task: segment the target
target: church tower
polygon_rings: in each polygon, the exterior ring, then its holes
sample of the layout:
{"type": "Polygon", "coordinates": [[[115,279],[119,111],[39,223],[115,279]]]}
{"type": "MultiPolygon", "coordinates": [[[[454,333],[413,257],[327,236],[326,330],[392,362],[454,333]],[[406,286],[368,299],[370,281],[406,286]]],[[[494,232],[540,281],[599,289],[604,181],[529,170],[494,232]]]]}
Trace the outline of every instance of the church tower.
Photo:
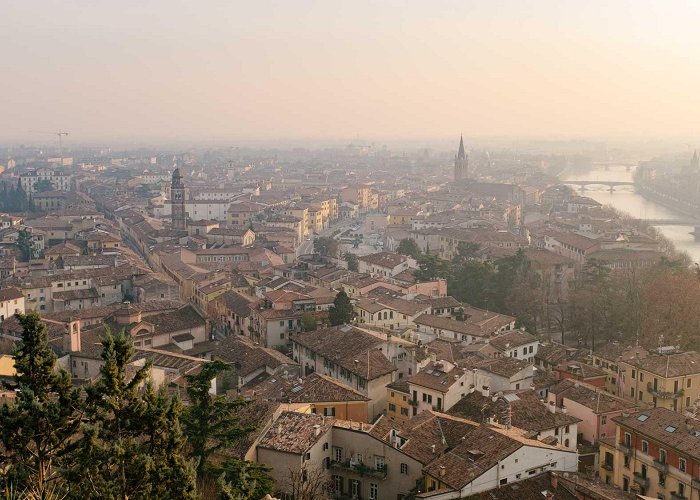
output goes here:
{"type": "Polygon", "coordinates": [[[186,191],[179,168],[175,168],[172,175],[171,190],[171,210],[172,230],[186,231],[185,191],[186,191]]]}
{"type": "Polygon", "coordinates": [[[690,169],[691,173],[699,173],[700,169],[700,160],[698,157],[698,152],[696,149],[690,163],[690,169]]]}
{"type": "Polygon", "coordinates": [[[463,141],[463,137],[460,135],[460,140],[458,152],[455,157],[454,172],[454,180],[459,181],[466,180],[468,176],[468,158],[465,152],[463,141]]]}

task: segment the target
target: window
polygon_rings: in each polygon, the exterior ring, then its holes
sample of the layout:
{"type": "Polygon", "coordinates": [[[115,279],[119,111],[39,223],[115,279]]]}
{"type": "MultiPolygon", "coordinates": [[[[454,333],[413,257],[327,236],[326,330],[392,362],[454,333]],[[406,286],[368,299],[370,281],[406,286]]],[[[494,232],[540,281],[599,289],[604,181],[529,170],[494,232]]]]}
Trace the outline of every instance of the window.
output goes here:
{"type": "Polygon", "coordinates": [[[645,373],[641,372],[639,374],[639,381],[642,382],[644,381],[644,374],[645,373]]]}
{"type": "Polygon", "coordinates": [[[376,470],[383,470],[385,466],[385,458],[382,456],[375,456],[375,466],[376,470]]]}
{"type": "Polygon", "coordinates": [[[665,464],[667,460],[667,456],[666,451],[665,449],[659,449],[659,457],[658,462],[662,464],[665,464]]]}
{"type": "Polygon", "coordinates": [[[391,403],[389,403],[388,407],[390,412],[396,412],[396,408],[395,404],[391,403]]]}
{"type": "Polygon", "coordinates": [[[333,417],[335,416],[335,407],[325,407],[324,410],[324,416],[333,417]]]}
{"type": "Polygon", "coordinates": [[[684,483],[680,482],[678,484],[678,491],[677,489],[678,496],[682,497],[681,498],[685,497],[685,489],[686,487],[684,483]]]}
{"type": "Polygon", "coordinates": [[[372,500],[376,500],[379,498],[378,493],[378,485],[375,483],[370,483],[369,495],[369,499],[372,500]]]}
{"type": "Polygon", "coordinates": [[[343,449],[339,447],[334,447],[334,458],[336,462],[342,462],[343,458],[343,449]]]}
{"type": "Polygon", "coordinates": [[[326,449],[327,451],[329,446],[327,442],[323,444],[323,448],[324,452],[326,449]]]}
{"type": "Polygon", "coordinates": [[[691,379],[689,379],[691,378],[687,379],[687,388],[690,388],[691,386],[691,379]]]}
{"type": "Polygon", "coordinates": [[[602,415],[601,418],[601,425],[606,425],[607,421],[607,417],[606,415],[602,415]]]}
{"type": "Polygon", "coordinates": [[[642,452],[648,454],[649,449],[649,445],[647,441],[643,440],[642,443],[642,452]]]}
{"type": "Polygon", "coordinates": [[[426,403],[432,404],[432,395],[424,393],[423,392],[422,398],[423,402],[428,402],[426,403]]]}
{"type": "Polygon", "coordinates": [[[636,370],[632,369],[634,370],[631,370],[631,378],[634,380],[636,377],[636,370]]]}
{"type": "Polygon", "coordinates": [[[571,426],[567,425],[565,427],[565,433],[569,433],[570,431],[570,427],[571,426]]]}
{"type": "Polygon", "coordinates": [[[408,409],[406,408],[401,408],[401,410],[400,411],[402,416],[408,416],[409,414],[408,409]]]}
{"type": "Polygon", "coordinates": [[[407,475],[408,473],[408,464],[404,463],[401,463],[400,466],[400,473],[403,474],[407,475]]]}
{"type": "Polygon", "coordinates": [[[631,445],[631,434],[626,432],[624,435],[624,443],[626,447],[630,447],[631,445]]]}
{"type": "Polygon", "coordinates": [[[682,458],[679,458],[679,470],[682,472],[686,472],[686,460],[682,458]]]}
{"type": "Polygon", "coordinates": [[[334,491],[337,495],[342,493],[343,479],[341,476],[335,475],[333,477],[334,491]]]}
{"type": "Polygon", "coordinates": [[[354,498],[359,498],[360,494],[360,484],[359,480],[354,479],[350,479],[350,489],[351,497],[354,498]]]}

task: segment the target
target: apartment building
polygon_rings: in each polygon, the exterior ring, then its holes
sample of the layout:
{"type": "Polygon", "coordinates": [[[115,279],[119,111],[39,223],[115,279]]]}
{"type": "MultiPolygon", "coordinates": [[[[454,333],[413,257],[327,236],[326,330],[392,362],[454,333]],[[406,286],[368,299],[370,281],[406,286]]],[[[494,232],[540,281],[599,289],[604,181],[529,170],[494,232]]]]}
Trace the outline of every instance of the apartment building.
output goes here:
{"type": "Polygon", "coordinates": [[[600,441],[600,461],[599,475],[606,483],[614,485],[626,492],[632,491],[646,497],[673,500],[696,500],[700,498],[700,421],[682,415],[669,408],[652,408],[621,415],[612,419],[615,426],[614,436],[600,441]]]}

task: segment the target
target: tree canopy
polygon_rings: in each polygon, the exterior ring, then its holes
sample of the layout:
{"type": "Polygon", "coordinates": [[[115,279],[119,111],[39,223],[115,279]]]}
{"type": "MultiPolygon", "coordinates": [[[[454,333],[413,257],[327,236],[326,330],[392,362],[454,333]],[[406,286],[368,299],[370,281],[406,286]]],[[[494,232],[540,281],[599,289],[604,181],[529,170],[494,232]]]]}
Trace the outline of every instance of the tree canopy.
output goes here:
{"type": "Polygon", "coordinates": [[[354,316],[353,309],[350,299],[344,291],[340,291],[335,297],[333,306],[330,307],[329,314],[329,318],[330,324],[334,326],[349,323],[351,322],[354,316]]]}
{"type": "Polygon", "coordinates": [[[410,238],[403,238],[399,243],[397,249],[397,253],[415,258],[418,258],[421,252],[416,241],[410,238]]]}

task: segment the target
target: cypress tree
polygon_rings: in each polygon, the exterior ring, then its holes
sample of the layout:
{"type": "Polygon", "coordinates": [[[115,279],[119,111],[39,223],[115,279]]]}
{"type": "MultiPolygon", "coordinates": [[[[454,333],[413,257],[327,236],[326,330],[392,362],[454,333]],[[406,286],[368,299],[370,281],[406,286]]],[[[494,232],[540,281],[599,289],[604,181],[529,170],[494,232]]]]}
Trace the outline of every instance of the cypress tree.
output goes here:
{"type": "Polygon", "coordinates": [[[130,340],[123,331],[115,339],[108,330],[103,341],[103,365],[100,378],[94,385],[87,388],[86,417],[71,474],[72,495],[110,499],[147,498],[183,499],[196,498],[193,469],[186,461],[183,455],[184,442],[179,424],[181,408],[179,402],[170,399],[162,392],[156,392],[147,381],[149,366],[140,367],[129,379],[126,372],[133,350],[130,340]]]}
{"type": "Polygon", "coordinates": [[[335,326],[351,322],[354,315],[352,305],[350,299],[344,291],[340,291],[335,297],[333,306],[330,307],[329,312],[329,320],[331,325],[335,326]]]}
{"type": "Polygon", "coordinates": [[[14,355],[16,372],[14,385],[18,390],[15,404],[4,404],[0,410],[0,462],[6,465],[5,487],[27,492],[42,499],[63,488],[61,469],[69,457],[71,443],[81,421],[81,401],[79,391],[73,387],[70,375],[64,370],[56,370],[56,356],[48,345],[47,330],[38,313],[32,312],[26,315],[18,313],[17,317],[23,329],[22,339],[16,347],[14,355]]]}

